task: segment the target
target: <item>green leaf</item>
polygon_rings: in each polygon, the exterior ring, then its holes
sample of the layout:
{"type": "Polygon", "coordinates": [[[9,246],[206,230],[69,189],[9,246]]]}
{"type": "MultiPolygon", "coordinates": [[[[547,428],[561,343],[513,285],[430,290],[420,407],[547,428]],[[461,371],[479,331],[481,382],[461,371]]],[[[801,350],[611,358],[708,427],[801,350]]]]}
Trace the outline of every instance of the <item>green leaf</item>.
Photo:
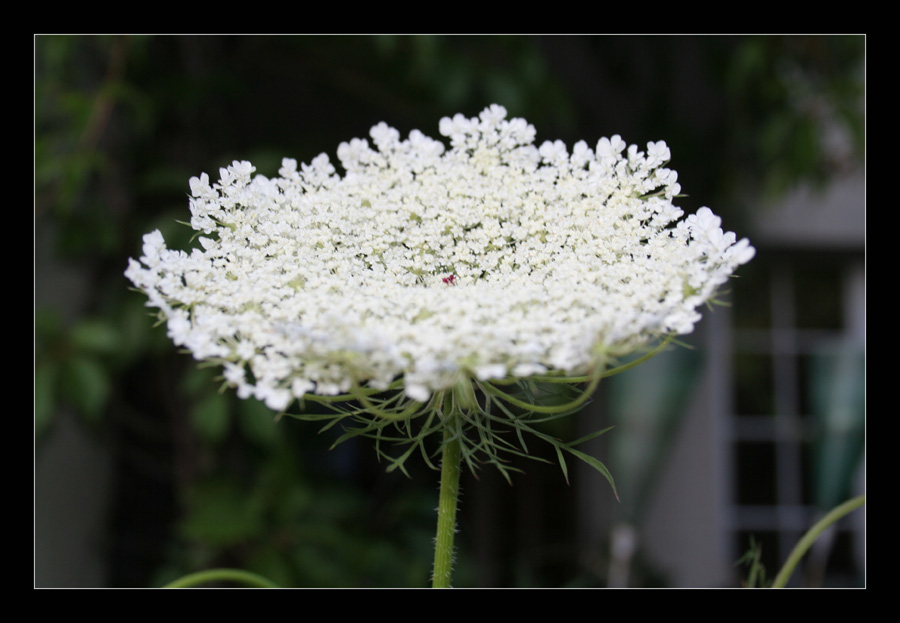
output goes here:
{"type": "Polygon", "coordinates": [[[250,560],[248,566],[249,570],[268,578],[277,585],[287,587],[295,585],[294,575],[288,558],[290,550],[277,547],[270,543],[263,543],[250,560]]]}
{"type": "Polygon", "coordinates": [[[561,449],[559,445],[553,445],[556,451],[560,466],[567,484],[569,484],[568,472],[567,467],[564,456],[561,449]]]}
{"type": "Polygon", "coordinates": [[[101,365],[91,357],[73,357],[64,364],[61,375],[61,388],[63,397],[82,415],[90,421],[98,420],[106,403],[111,390],[111,384],[107,373],[101,365]]]}
{"type": "Polygon", "coordinates": [[[188,512],[180,527],[180,532],[183,537],[213,546],[229,546],[249,540],[262,532],[262,522],[260,506],[247,493],[231,482],[220,482],[208,483],[193,490],[188,495],[188,512]]]}
{"type": "Polygon", "coordinates": [[[53,343],[59,339],[63,332],[63,325],[58,311],[53,309],[45,308],[40,308],[35,311],[34,321],[35,335],[42,341],[46,343],[53,343]]]}
{"type": "Polygon", "coordinates": [[[587,454],[569,447],[565,447],[566,451],[567,451],[596,469],[598,471],[607,479],[610,484],[618,501],[619,498],[612,475],[603,463],[597,459],[587,454]]]}
{"type": "Polygon", "coordinates": [[[581,444],[591,440],[598,437],[615,428],[615,426],[611,426],[606,428],[605,428],[568,443],[566,445],[570,447],[570,448],[581,444]]]}
{"type": "Polygon", "coordinates": [[[213,445],[223,440],[228,431],[229,419],[228,401],[224,395],[217,393],[211,393],[195,405],[190,412],[190,420],[193,428],[201,438],[213,445]]]}
{"type": "Polygon", "coordinates": [[[184,391],[190,396],[199,397],[205,396],[215,384],[216,375],[220,373],[220,371],[211,367],[202,365],[187,370],[181,381],[181,385],[184,391]]]}
{"type": "Polygon", "coordinates": [[[94,354],[103,354],[115,352],[118,347],[120,340],[118,333],[110,323],[99,320],[88,320],[78,323],[71,331],[71,343],[78,349],[94,354]]]}
{"type": "Polygon", "coordinates": [[[269,447],[276,441],[278,434],[276,416],[273,411],[257,400],[253,399],[240,400],[238,405],[236,422],[241,433],[250,441],[262,446],[269,447]]]}

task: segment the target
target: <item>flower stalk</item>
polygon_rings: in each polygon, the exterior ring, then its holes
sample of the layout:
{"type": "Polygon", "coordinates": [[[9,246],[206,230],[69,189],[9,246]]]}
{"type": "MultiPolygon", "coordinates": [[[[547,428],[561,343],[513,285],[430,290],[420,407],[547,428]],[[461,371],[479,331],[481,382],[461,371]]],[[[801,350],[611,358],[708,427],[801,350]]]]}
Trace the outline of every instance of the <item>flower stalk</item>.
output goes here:
{"type": "Polygon", "coordinates": [[[218,568],[220,569],[212,569],[186,575],[164,586],[163,588],[189,588],[217,582],[224,582],[237,584],[252,588],[280,588],[276,584],[264,576],[238,569],[218,568]]]}
{"type": "Polygon", "coordinates": [[[823,532],[846,515],[865,504],[865,495],[847,501],[833,509],[824,517],[808,530],[794,548],[773,582],[772,588],[785,588],[798,563],[823,532]]]}
{"type": "MultiPolygon", "coordinates": [[[[445,421],[444,438],[442,453],[440,488],[433,574],[432,588],[452,588],[451,581],[454,556],[454,540],[456,529],[456,518],[459,498],[460,460],[460,441],[455,427],[456,422],[445,421]]],[[[448,420],[456,420],[452,414],[448,420]]]]}

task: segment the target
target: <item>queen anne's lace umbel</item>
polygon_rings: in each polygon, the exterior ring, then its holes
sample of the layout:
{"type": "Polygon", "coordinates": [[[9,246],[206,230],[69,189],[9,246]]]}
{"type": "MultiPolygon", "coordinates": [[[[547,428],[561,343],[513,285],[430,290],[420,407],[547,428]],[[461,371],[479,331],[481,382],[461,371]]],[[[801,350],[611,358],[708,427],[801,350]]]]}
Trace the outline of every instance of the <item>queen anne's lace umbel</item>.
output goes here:
{"type": "Polygon", "coordinates": [[[534,147],[535,128],[522,119],[507,119],[504,107],[493,105],[474,119],[458,115],[440,120],[440,133],[450,139],[450,148],[414,130],[406,140],[383,122],[371,129],[371,142],[358,138],[338,146],[342,177],[323,153],[307,165],[285,158],[277,178],[264,178],[246,161],[220,170],[220,182],[210,185],[207,174],[191,179],[191,226],[200,233],[200,248],[187,252],[167,249],[159,231],[146,234],[140,263],[131,259],[126,274],[167,321],[169,336],[199,359],[222,362],[226,381],[243,397],[254,396],[280,411],[305,394],[336,395],[361,386],[382,390],[401,379],[407,397],[421,402],[467,378],[484,380],[547,374],[584,375],[604,356],[624,354],[661,335],[690,333],[700,316],[697,310],[755,252],[749,243],[721,230],[720,221],[707,207],[686,218],[671,201],[680,191],[676,173],[665,166],[671,155],[665,142],[649,143],[645,152],[615,136],[601,139],[593,150],[582,140],[569,152],[560,140],[534,147]]]}

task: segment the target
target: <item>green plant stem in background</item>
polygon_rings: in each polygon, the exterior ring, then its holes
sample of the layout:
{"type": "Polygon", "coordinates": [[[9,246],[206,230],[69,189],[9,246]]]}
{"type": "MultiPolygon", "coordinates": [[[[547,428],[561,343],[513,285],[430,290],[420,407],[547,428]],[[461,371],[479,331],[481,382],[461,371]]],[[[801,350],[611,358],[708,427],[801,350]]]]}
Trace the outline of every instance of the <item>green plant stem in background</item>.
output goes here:
{"type": "Polygon", "coordinates": [[[801,539],[795,547],[773,582],[772,588],[783,588],[787,583],[800,560],[824,531],[840,519],[854,510],[865,504],[865,496],[859,496],[844,503],[835,508],[813,526],[801,539]]]}
{"type": "Polygon", "coordinates": [[[184,576],[164,586],[163,588],[187,588],[215,582],[226,582],[235,583],[254,588],[280,588],[275,583],[260,575],[237,569],[220,568],[195,573],[184,576]]]}
{"type": "Polygon", "coordinates": [[[456,428],[449,420],[445,425],[442,454],[441,475],[433,576],[432,588],[450,588],[454,551],[454,540],[459,489],[460,467],[460,443],[456,428]]]}

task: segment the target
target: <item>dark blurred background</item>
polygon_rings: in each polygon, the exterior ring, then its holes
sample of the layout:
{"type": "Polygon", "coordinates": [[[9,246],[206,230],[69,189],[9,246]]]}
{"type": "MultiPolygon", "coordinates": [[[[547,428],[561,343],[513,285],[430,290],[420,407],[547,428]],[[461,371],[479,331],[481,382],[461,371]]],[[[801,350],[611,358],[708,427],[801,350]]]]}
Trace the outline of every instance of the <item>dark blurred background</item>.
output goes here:
{"type": "MultiPolygon", "coordinates": [[[[608,464],[619,486],[619,503],[602,477],[572,465],[568,486],[557,467],[526,461],[511,486],[489,469],[463,478],[456,586],[740,586],[749,572],[735,561],[753,551],[772,577],[802,532],[826,509],[863,490],[865,277],[864,258],[865,38],[861,36],[526,36],[36,36],[35,50],[35,586],[155,586],[187,572],[223,565],[258,571],[287,586],[419,587],[429,583],[438,475],[420,464],[406,477],[387,473],[366,439],[328,450],[335,435],[295,420],[275,422],[267,408],[218,391],[217,372],[176,351],[123,276],[128,258],[140,256],[142,234],[159,227],[171,247],[189,248],[188,179],[236,160],[250,160],[260,173],[273,176],[285,155],[306,163],[323,151],[335,161],[336,146],[383,120],[405,135],[414,128],[436,138],[439,119],[459,112],[472,117],[493,102],[536,125],[538,141],[561,139],[569,145],[619,133],[629,143],[666,140],[686,196],[677,203],[689,213],[708,204],[739,237],[748,236],[759,251],[722,296],[732,305],[714,308],[683,347],[602,384],[592,405],[550,431],[568,440],[614,423],[617,427],[588,450],[608,464]]],[[[792,580],[794,586],[864,586],[865,513],[858,511],[825,537],[792,580]]]]}

